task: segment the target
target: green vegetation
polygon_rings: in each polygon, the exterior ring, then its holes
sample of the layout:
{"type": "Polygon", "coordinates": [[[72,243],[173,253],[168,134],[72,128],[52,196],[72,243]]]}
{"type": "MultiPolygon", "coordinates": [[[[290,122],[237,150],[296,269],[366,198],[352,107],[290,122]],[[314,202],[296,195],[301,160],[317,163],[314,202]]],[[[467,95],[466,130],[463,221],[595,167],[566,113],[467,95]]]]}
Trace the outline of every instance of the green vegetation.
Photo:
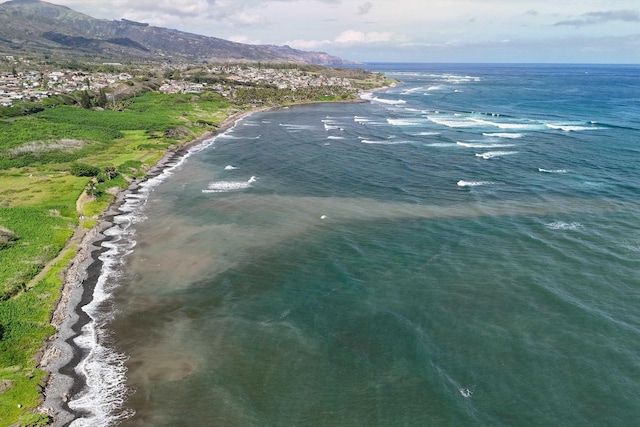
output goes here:
{"type": "Polygon", "coordinates": [[[62,272],[75,255],[75,248],[71,248],[62,256],[33,288],[0,304],[0,424],[7,425],[13,423],[20,426],[44,425],[50,420],[47,416],[30,411],[40,402],[40,390],[44,387],[45,373],[37,368],[37,363],[34,357],[41,347],[45,339],[54,332],[53,327],[49,324],[52,308],[59,295],[62,282],[62,272]]]}
{"type": "Polygon", "coordinates": [[[78,224],[81,230],[96,224],[96,218],[112,200],[116,191],[127,187],[130,179],[143,177],[148,169],[169,149],[179,146],[208,130],[213,129],[235,110],[216,94],[198,95],[170,95],[148,92],[127,101],[122,111],[85,109],[68,105],[47,106],[25,117],[0,119],[0,211],[0,425],[44,425],[49,418],[33,411],[38,404],[45,373],[37,368],[36,355],[45,339],[55,331],[49,323],[52,310],[61,288],[61,272],[74,256],[75,249],[68,249],[50,270],[43,270],[64,248],[78,224]],[[83,193],[81,206],[76,203],[83,193]]]}
{"type": "MultiPolygon", "coordinates": [[[[2,286],[0,290],[0,301],[6,301],[11,297],[27,289],[29,281],[40,271],[44,264],[57,255],[71,235],[76,221],[62,216],[59,210],[43,208],[19,207],[0,209],[0,223],[3,228],[12,231],[16,239],[11,246],[0,250],[0,282],[2,286]]],[[[0,344],[4,339],[0,337],[0,344]]]]}

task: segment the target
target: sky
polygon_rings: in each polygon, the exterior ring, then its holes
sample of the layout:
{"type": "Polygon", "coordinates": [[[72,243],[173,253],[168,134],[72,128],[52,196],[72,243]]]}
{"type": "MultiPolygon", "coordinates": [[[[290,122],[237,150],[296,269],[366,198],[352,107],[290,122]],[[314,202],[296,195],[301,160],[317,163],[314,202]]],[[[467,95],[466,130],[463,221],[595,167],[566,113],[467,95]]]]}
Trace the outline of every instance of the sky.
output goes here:
{"type": "Polygon", "coordinates": [[[640,0],[133,0],[48,0],[100,19],[128,19],[203,35],[252,44],[288,45],[296,49],[326,52],[349,60],[363,62],[464,62],[541,63],[640,63],[640,0]]]}

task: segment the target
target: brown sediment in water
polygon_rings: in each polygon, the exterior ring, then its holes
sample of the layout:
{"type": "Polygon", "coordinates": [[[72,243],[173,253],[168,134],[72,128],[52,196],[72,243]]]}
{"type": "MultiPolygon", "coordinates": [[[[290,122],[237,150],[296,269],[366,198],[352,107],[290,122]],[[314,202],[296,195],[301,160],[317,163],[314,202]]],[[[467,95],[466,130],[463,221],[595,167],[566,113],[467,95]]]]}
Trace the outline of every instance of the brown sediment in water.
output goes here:
{"type": "MultiPolygon", "coordinates": [[[[76,373],[75,368],[87,354],[72,341],[81,334],[82,327],[92,320],[81,308],[93,300],[93,293],[102,269],[102,263],[98,258],[106,249],[101,246],[103,242],[110,239],[102,233],[114,225],[113,218],[120,213],[118,209],[124,201],[127,195],[137,193],[141,181],[134,181],[127,189],[119,194],[116,199],[101,215],[96,226],[85,232],[76,250],[76,255],[66,270],[60,297],[51,319],[51,323],[56,329],[56,333],[48,339],[41,352],[39,367],[48,373],[48,377],[39,411],[48,415],[53,419],[52,425],[57,426],[67,425],[82,414],[77,414],[69,407],[67,402],[86,387],[86,379],[76,373]]],[[[208,132],[185,144],[178,149],[167,153],[149,170],[144,180],[158,176],[167,168],[188,153],[189,149],[226,131],[239,121],[252,113],[267,109],[240,111],[229,117],[214,131],[208,132]]],[[[180,364],[181,369],[172,374],[172,380],[189,374],[196,366],[191,360],[180,364]]]]}
{"type": "MultiPolygon", "coordinates": [[[[87,352],[74,343],[74,339],[80,335],[83,327],[92,320],[82,308],[92,301],[95,288],[102,269],[102,262],[98,257],[107,250],[101,244],[110,239],[102,233],[114,225],[113,218],[120,213],[118,209],[123,203],[128,195],[137,193],[140,183],[157,176],[187,154],[189,149],[228,130],[240,120],[254,113],[283,107],[267,107],[256,109],[240,111],[228,117],[216,130],[207,132],[173,151],[167,152],[154,166],[149,169],[144,179],[132,182],[126,190],[118,194],[115,200],[101,215],[96,226],[85,232],[76,250],[76,255],[67,269],[61,291],[61,295],[52,317],[51,323],[56,329],[56,333],[45,342],[38,367],[48,373],[48,377],[39,411],[52,417],[52,426],[65,426],[84,414],[77,413],[68,406],[68,401],[86,388],[86,379],[75,371],[75,367],[87,356],[87,352]]],[[[196,368],[197,364],[194,360],[182,358],[166,360],[166,369],[155,370],[148,375],[163,375],[166,380],[175,381],[190,375],[196,368]]],[[[360,99],[341,102],[369,102],[360,99]]]]}

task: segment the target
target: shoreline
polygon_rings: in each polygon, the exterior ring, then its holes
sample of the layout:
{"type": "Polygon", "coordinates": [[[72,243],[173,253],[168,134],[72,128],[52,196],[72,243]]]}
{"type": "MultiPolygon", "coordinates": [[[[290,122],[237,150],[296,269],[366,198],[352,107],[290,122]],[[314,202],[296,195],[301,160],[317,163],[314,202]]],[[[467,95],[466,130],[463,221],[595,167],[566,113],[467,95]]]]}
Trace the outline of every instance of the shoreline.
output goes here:
{"type": "Polygon", "coordinates": [[[70,408],[68,402],[87,387],[87,379],[74,369],[90,354],[73,341],[82,334],[82,328],[92,323],[92,318],[82,308],[92,302],[98,281],[102,273],[103,261],[98,258],[109,249],[102,244],[115,239],[103,233],[115,225],[114,217],[120,214],[119,208],[125,203],[127,196],[137,194],[142,184],[158,176],[181,160],[195,147],[229,130],[243,119],[256,113],[278,109],[322,103],[368,103],[369,101],[360,97],[364,94],[359,92],[357,99],[341,101],[323,101],[268,107],[262,107],[239,111],[229,116],[214,130],[208,131],[175,149],[168,151],[148,170],[143,179],[132,181],[125,190],[119,192],[113,202],[100,214],[96,225],[83,233],[76,249],[76,255],[66,269],[60,296],[52,315],[51,323],[57,331],[43,344],[38,367],[47,373],[42,402],[35,410],[52,418],[51,426],[66,426],[85,415],[90,414],[70,408]]]}
{"type": "Polygon", "coordinates": [[[249,110],[242,110],[227,117],[218,128],[204,133],[174,150],[168,151],[148,170],[143,179],[134,181],[116,196],[115,200],[100,214],[96,225],[84,233],[76,249],[76,255],[66,269],[59,299],[53,311],[51,323],[57,331],[43,344],[38,367],[47,373],[46,383],[42,392],[43,400],[37,408],[38,412],[48,415],[52,418],[51,426],[65,426],[86,414],[78,412],[68,406],[69,400],[85,389],[87,383],[86,378],[75,371],[76,366],[87,356],[88,352],[77,345],[73,340],[82,334],[82,328],[93,320],[82,308],[93,300],[93,295],[102,270],[103,262],[99,258],[107,249],[102,245],[114,238],[103,233],[114,225],[114,217],[120,214],[119,208],[123,205],[127,196],[138,193],[141,184],[160,175],[168,168],[187,155],[192,148],[227,131],[241,120],[254,113],[268,110],[272,108],[259,108],[249,110]]]}

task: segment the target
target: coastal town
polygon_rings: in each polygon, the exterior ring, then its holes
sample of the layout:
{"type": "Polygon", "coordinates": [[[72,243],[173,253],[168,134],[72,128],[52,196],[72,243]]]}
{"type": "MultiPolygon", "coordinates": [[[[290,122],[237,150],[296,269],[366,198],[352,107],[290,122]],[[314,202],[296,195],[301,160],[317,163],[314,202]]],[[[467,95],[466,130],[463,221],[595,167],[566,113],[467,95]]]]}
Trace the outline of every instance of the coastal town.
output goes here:
{"type": "MultiPolygon", "coordinates": [[[[264,86],[281,90],[289,90],[294,92],[303,88],[313,88],[332,87],[347,91],[356,91],[353,83],[347,78],[306,71],[296,68],[282,69],[248,65],[216,65],[204,67],[197,67],[195,74],[188,66],[174,67],[166,65],[159,68],[139,69],[138,74],[142,73],[147,78],[154,76],[162,76],[162,83],[158,90],[163,93],[201,93],[205,91],[215,91],[226,97],[233,95],[235,89],[239,86],[264,86]]],[[[29,64],[20,58],[5,55],[4,62],[12,64],[10,71],[0,71],[0,106],[10,107],[17,102],[38,102],[51,96],[82,91],[94,91],[110,87],[116,84],[130,82],[137,77],[134,72],[96,72],[74,69],[30,70],[18,70],[17,64],[23,68],[29,64]]],[[[112,70],[125,67],[117,63],[100,64],[112,70]]]]}

